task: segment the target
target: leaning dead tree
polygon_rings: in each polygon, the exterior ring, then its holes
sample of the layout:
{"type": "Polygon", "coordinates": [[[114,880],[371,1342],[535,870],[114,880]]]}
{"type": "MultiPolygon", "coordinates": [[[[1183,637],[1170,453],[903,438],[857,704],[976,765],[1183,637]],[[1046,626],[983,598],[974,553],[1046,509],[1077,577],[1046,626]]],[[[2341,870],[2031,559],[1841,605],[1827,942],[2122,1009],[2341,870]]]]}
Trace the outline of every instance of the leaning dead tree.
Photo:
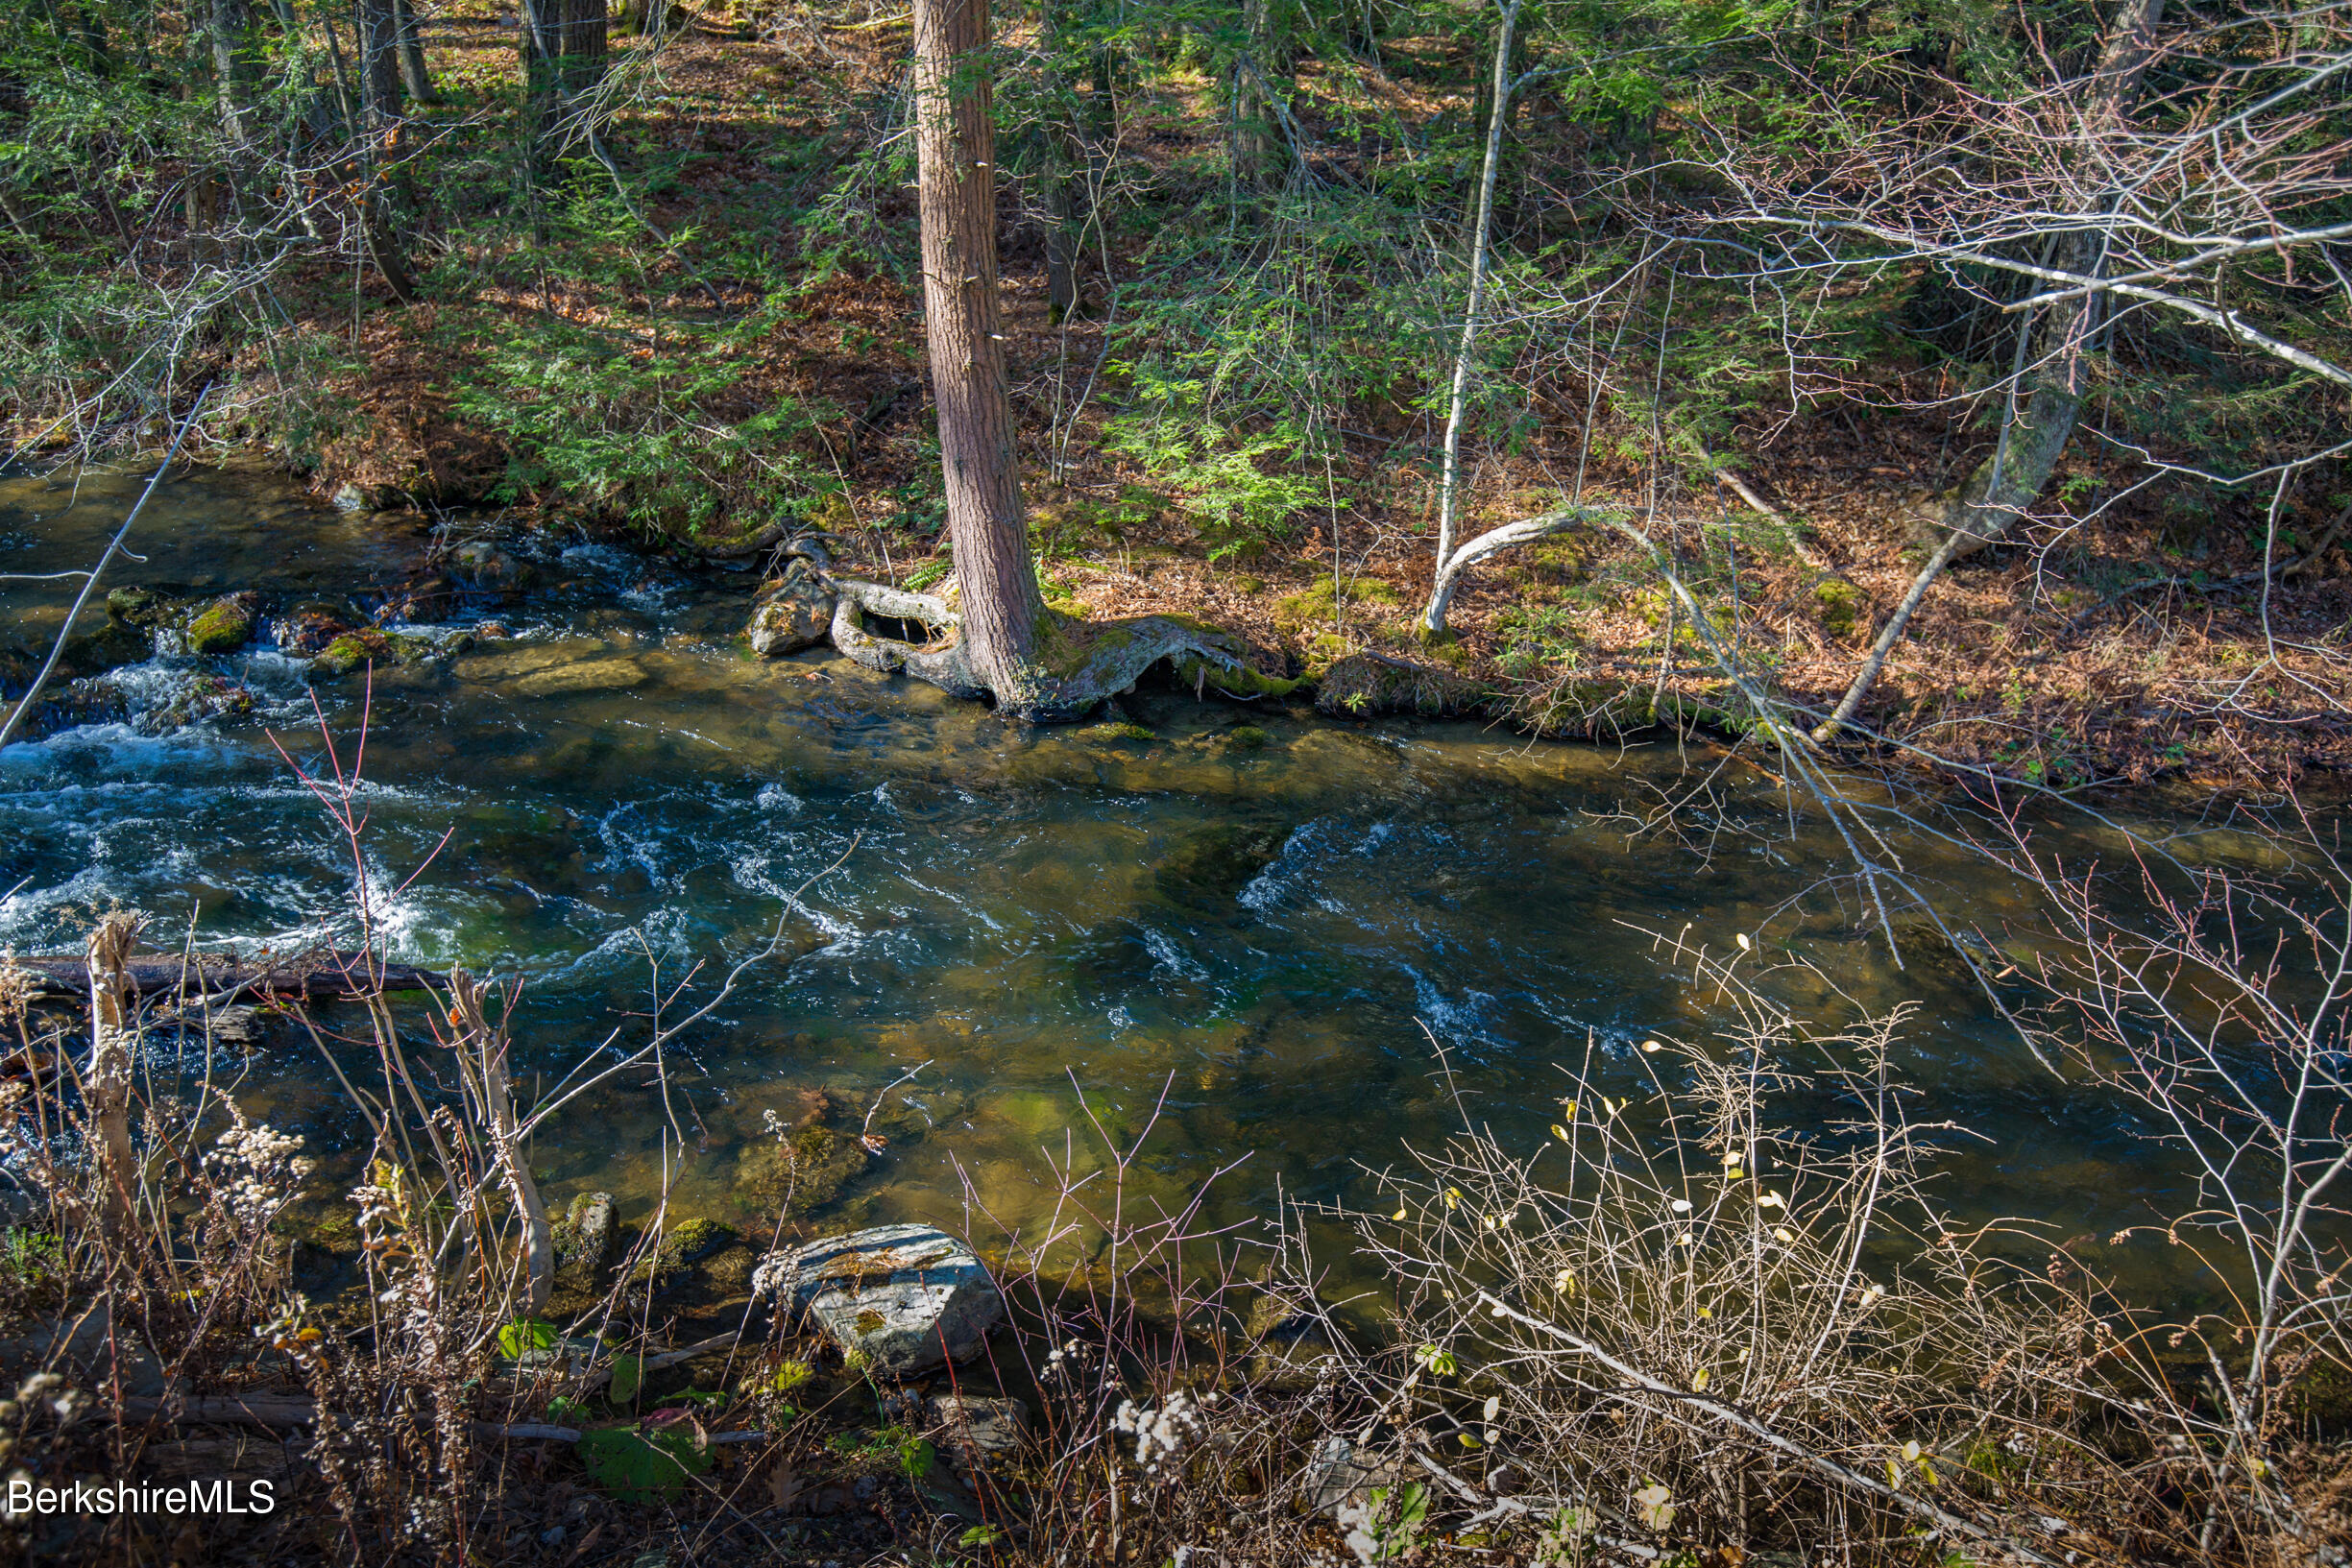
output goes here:
{"type": "Polygon", "coordinates": [[[1044,604],[1029,544],[999,300],[989,21],[986,0],[918,0],[914,14],[920,228],[927,337],[956,579],[948,596],[934,596],[835,575],[820,547],[806,543],[799,550],[837,599],[831,636],[842,654],[869,667],[923,679],[960,696],[989,698],[1009,716],[1047,722],[1079,718],[1164,662],[1196,686],[1242,695],[1288,689],[1292,683],[1257,674],[1238,639],[1210,627],[1166,615],[1093,623],[1059,615],[1044,604]],[[868,616],[901,622],[897,636],[868,626],[868,616]]]}
{"type": "MultiPolygon", "coordinates": [[[[1760,158],[1725,131],[1712,138],[1730,151],[1703,170],[1715,196],[1646,214],[1649,237],[1680,251],[1711,279],[1742,282],[1793,322],[1839,283],[1894,270],[1934,268],[2004,346],[2001,371],[1968,398],[1993,415],[1994,446],[1943,501],[1930,551],[1841,699],[1814,733],[1825,739],[1850,724],[1913,615],[1951,562],[2014,537],[2038,505],[2106,379],[2117,341],[2160,332],[2190,338],[2198,352],[2267,362],[2312,397],[2340,403],[2352,387],[2341,326],[2352,299],[2344,203],[2352,196],[2352,129],[2340,108],[2352,71],[2352,19],[2339,7],[2300,12],[2279,6],[2218,20],[2150,0],[2129,0],[2111,16],[2091,60],[2006,98],[1940,83],[1943,104],[1905,125],[1858,126],[1851,140],[1760,158]]],[[[2195,475],[2225,486],[2289,486],[2304,471],[2352,452],[2352,442],[2321,439],[2311,449],[2242,473],[2195,475]]],[[[2100,431],[2112,448],[2138,455],[2152,476],[2179,470],[2140,441],[2100,431]]],[[[1791,365],[1806,356],[1792,337],[1791,365]]]]}

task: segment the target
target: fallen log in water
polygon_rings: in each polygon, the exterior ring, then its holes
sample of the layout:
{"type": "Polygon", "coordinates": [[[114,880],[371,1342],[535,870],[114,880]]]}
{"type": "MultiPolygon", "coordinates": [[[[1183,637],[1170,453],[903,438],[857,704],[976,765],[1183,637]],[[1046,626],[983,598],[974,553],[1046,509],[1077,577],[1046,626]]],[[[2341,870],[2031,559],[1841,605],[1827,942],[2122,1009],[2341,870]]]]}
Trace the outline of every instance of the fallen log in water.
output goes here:
{"type": "MultiPolygon", "coordinates": [[[[322,953],[276,965],[255,964],[219,955],[142,957],[131,960],[126,970],[133,986],[142,994],[165,993],[297,997],[315,1000],[364,995],[378,989],[389,992],[424,990],[432,978],[428,971],[407,964],[372,964],[362,954],[322,953]]],[[[85,956],[19,956],[14,965],[35,978],[37,996],[87,1000],[88,965],[85,956]]]]}

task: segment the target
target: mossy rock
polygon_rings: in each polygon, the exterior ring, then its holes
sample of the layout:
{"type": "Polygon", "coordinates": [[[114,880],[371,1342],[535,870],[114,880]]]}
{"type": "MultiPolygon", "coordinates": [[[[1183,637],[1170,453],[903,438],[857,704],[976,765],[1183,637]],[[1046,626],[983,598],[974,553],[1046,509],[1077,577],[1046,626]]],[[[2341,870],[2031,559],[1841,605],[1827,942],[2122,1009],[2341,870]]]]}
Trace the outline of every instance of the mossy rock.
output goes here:
{"type": "Polygon", "coordinates": [[[1429,717],[1497,713],[1507,705],[1501,695],[1486,684],[1440,669],[1359,653],[1334,663],[1319,681],[1316,702],[1319,711],[1333,715],[1365,716],[1380,713],[1409,713],[1429,717]]]}
{"type": "Polygon", "coordinates": [[[716,1296],[725,1297],[740,1295],[749,1291],[750,1280],[761,1259],[761,1253],[739,1240],[701,1260],[696,1266],[704,1286],[716,1296]]]}
{"type": "Polygon", "coordinates": [[[175,595],[154,588],[133,585],[112,589],[107,595],[107,610],[110,618],[146,629],[171,625],[181,618],[182,612],[181,600],[175,595]]]}
{"type": "Polygon", "coordinates": [[[392,647],[382,633],[372,629],[359,629],[337,637],[319,652],[310,664],[308,674],[311,680],[340,678],[375,662],[391,663],[394,658],[392,647]]]}
{"type": "Polygon", "coordinates": [[[201,657],[224,655],[235,652],[253,639],[257,624],[258,596],[249,591],[223,595],[190,616],[181,634],[187,653],[201,657]]]}
{"type": "Polygon", "coordinates": [[[761,1135],[738,1156],[734,1199],[746,1213],[765,1218],[784,1210],[787,1218],[801,1218],[833,1202],[851,1180],[866,1171],[872,1156],[860,1141],[850,1107],[821,1090],[801,1095],[801,1116],[784,1119],[784,1136],[761,1135]]]}
{"type": "Polygon", "coordinates": [[[1157,739],[1155,733],[1146,726],[1128,720],[1116,720],[1090,725],[1075,732],[1074,738],[1099,744],[1121,743],[1148,744],[1157,739]]]}
{"type": "Polygon", "coordinates": [[[735,1242],[740,1234],[732,1227],[718,1221],[703,1218],[692,1218],[668,1230],[660,1248],[660,1258],[664,1267],[675,1269],[698,1263],[735,1242]]]}
{"type": "Polygon", "coordinates": [[[556,1256],[555,1286],[558,1301],[574,1310],[599,1297],[605,1290],[617,1241],[615,1199],[609,1192],[575,1194],[552,1227],[556,1256]]]}
{"type": "Polygon", "coordinates": [[[460,631],[452,636],[443,637],[420,633],[384,633],[383,639],[397,664],[406,666],[441,661],[469,650],[474,645],[471,634],[460,631]]]}
{"type": "Polygon", "coordinates": [[[272,632],[279,648],[286,653],[308,657],[314,657],[339,638],[367,623],[366,618],[349,600],[330,598],[304,600],[275,615],[272,632]]]}
{"type": "Polygon", "coordinates": [[[1255,725],[1243,725],[1228,733],[1225,738],[1229,746],[1236,750],[1248,753],[1254,753],[1264,750],[1273,738],[1270,732],[1255,725]]]}
{"type": "Polygon", "coordinates": [[[246,715],[252,712],[256,702],[252,688],[224,677],[206,676],[190,683],[166,707],[141,715],[136,726],[140,734],[153,736],[167,734],[208,718],[246,715]]]}
{"type": "Polygon", "coordinates": [[[1867,604],[1865,596],[1854,584],[1831,578],[1817,585],[1813,592],[1816,616],[1825,633],[1841,641],[1852,642],[1862,628],[1862,615],[1867,604]]]}

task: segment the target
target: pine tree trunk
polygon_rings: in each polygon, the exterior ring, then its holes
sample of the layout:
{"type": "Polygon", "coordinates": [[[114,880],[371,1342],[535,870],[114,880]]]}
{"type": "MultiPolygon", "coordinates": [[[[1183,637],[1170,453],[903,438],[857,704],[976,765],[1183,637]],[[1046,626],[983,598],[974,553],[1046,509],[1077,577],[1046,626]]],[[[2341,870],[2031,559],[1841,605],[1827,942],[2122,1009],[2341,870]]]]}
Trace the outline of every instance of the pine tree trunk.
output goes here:
{"type": "Polygon", "coordinates": [[[1249,51],[1235,66],[1231,157],[1237,181],[1257,188],[1273,182],[1287,161],[1288,147],[1280,123],[1280,111],[1273,95],[1273,83],[1287,80],[1294,64],[1274,13],[1279,0],[1244,0],[1244,18],[1249,51]]]}
{"type": "Polygon", "coordinates": [[[989,24],[986,0],[914,0],[914,27],[920,226],[927,335],[965,656],[972,673],[1006,707],[1025,708],[1036,683],[1033,659],[1043,606],[1029,554],[1000,315],[995,221],[995,159],[988,68],[989,24]]]}

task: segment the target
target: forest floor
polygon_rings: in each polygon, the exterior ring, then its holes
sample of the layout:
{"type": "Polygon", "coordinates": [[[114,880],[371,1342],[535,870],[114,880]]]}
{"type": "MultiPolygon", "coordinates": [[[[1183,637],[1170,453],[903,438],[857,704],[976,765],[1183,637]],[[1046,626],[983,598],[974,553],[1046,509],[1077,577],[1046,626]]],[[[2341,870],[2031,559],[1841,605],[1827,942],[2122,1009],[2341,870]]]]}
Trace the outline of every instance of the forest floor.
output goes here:
{"type": "MultiPolygon", "coordinates": [[[[904,16],[779,36],[697,23],[675,37],[620,109],[616,136],[673,169],[642,216],[681,242],[616,309],[612,285],[515,247],[471,248],[457,222],[418,243],[462,279],[405,311],[376,299],[355,314],[350,278],[318,280],[310,314],[352,345],[337,379],[352,412],[316,449],[315,483],[447,505],[478,501],[514,478],[512,432],[467,412],[453,387],[489,334],[524,325],[650,333],[643,358],[662,350],[651,315],[755,311],[763,291],[739,281],[699,287],[679,257],[786,256],[793,304],[729,341],[725,389],[697,406],[724,420],[777,406],[811,411],[795,441],[833,488],[816,519],[846,540],[850,565],[879,577],[931,581],[943,570],[917,306],[910,274],[856,261],[819,265],[811,199],[827,173],[809,146],[856,133],[857,106],[888,101],[909,48],[904,16]]],[[[1518,718],[1568,733],[1613,692],[1675,693],[1688,709],[1723,704],[1721,666],[1669,610],[1652,561],[1616,534],[1583,532],[1474,567],[1454,604],[1455,644],[1427,650],[1412,631],[1432,576],[1438,420],[1426,410],[1369,400],[1309,506],[1238,548],[1213,546],[1196,499],[1104,437],[1124,383],[1104,320],[1150,259],[1150,223],[1113,224],[1075,320],[1051,319],[1041,232],[1011,189],[1004,196],[1004,301],[1030,507],[1051,602],[1094,617],[1176,611],[1224,624],[1249,640],[1270,668],[1315,672],[1354,651],[1432,665],[1503,692],[1518,718]]],[[[2143,482],[2141,459],[2083,434],[2052,488],[2076,507],[1954,568],[1932,591],[1860,716],[1898,755],[2068,788],[2162,780],[2270,790],[2352,764],[2352,564],[2340,546],[2265,589],[2263,522],[2184,525],[2143,482]]],[[[1541,509],[1571,489],[1641,523],[1672,555],[1751,670],[1801,707],[1832,707],[1918,567],[1927,495],[1958,483],[1990,439],[1940,413],[1902,411],[1952,389],[1935,372],[1897,363],[1876,373],[1870,397],[1749,414],[1726,459],[1778,516],[1759,514],[1721,482],[1658,464],[1639,434],[1540,393],[1517,449],[1473,455],[1466,512],[1471,533],[1541,509]]],[[[511,30],[479,3],[445,13],[426,40],[453,122],[512,85],[511,30]]],[[[1172,114],[1132,127],[1131,152],[1180,183],[1210,160],[1199,114],[1172,114]]],[[[2277,520],[2273,561],[2328,533],[2335,498],[2291,499],[2277,520]]],[[[545,475],[521,485],[520,512],[594,515],[586,496],[545,475]]],[[[911,241],[912,192],[882,189],[863,216],[911,241]]],[[[748,535],[763,518],[715,527],[748,535]]]]}

